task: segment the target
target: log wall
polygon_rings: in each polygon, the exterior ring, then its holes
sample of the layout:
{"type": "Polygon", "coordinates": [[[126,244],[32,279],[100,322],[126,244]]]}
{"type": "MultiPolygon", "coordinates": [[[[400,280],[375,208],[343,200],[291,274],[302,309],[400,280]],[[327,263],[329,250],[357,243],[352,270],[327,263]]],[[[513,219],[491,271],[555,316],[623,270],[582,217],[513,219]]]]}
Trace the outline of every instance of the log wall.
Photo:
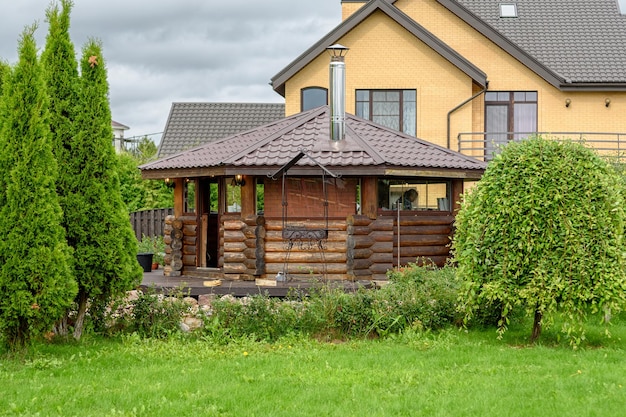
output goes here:
{"type": "MultiPolygon", "coordinates": [[[[406,215],[400,217],[400,229],[398,233],[397,216],[380,215],[375,219],[362,215],[352,215],[345,219],[328,220],[328,237],[321,246],[296,241],[290,249],[283,235],[283,224],[281,219],[250,215],[243,218],[238,214],[222,215],[219,234],[220,245],[218,265],[227,279],[252,280],[256,278],[274,279],[279,272],[286,273],[291,279],[305,279],[318,278],[336,280],[353,280],[386,279],[386,272],[396,266],[416,262],[420,264],[428,260],[442,266],[448,260],[450,240],[453,230],[454,216],[448,213],[423,215],[406,215]]],[[[166,222],[165,240],[166,246],[166,274],[170,271],[174,273],[178,265],[191,270],[196,266],[197,229],[196,216],[182,216],[178,218],[171,216],[166,222]],[[182,247],[177,240],[179,236],[182,247]]],[[[309,229],[326,229],[326,222],[321,219],[303,222],[302,227],[309,229]]]]}

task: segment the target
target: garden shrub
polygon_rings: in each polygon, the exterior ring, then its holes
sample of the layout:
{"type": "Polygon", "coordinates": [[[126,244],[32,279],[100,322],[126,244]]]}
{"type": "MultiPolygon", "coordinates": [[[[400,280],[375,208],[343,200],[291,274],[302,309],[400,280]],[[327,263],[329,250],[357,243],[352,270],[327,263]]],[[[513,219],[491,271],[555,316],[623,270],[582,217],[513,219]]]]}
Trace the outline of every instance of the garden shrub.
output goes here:
{"type": "Polygon", "coordinates": [[[534,320],[532,341],[539,336],[542,323],[550,323],[556,313],[565,318],[563,330],[574,339],[584,336],[582,324],[587,315],[605,311],[619,311],[626,302],[626,277],[624,267],[624,234],[623,184],[613,168],[593,151],[580,144],[551,141],[538,137],[507,145],[490,163],[483,177],[466,197],[457,216],[453,249],[459,277],[464,281],[461,293],[460,307],[467,321],[475,317],[482,306],[490,305],[501,310],[498,324],[500,333],[505,332],[512,310],[521,305],[534,320]]]}

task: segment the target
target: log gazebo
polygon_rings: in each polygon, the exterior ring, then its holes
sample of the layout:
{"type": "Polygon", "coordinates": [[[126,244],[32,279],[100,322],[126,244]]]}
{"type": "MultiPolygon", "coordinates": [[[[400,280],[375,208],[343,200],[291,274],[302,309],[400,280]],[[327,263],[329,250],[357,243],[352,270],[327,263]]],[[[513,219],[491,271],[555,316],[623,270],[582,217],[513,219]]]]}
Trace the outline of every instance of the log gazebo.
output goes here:
{"type": "Polygon", "coordinates": [[[298,279],[316,277],[339,280],[385,280],[387,271],[399,265],[427,260],[442,266],[448,258],[455,214],[465,182],[480,179],[486,163],[346,113],[344,137],[332,140],[330,106],[323,106],[141,166],[143,179],[163,179],[174,186],[174,216],[168,227],[179,239],[173,239],[170,232],[165,236],[169,263],[165,268],[165,274],[200,275],[242,280],[263,279],[298,279]]]}

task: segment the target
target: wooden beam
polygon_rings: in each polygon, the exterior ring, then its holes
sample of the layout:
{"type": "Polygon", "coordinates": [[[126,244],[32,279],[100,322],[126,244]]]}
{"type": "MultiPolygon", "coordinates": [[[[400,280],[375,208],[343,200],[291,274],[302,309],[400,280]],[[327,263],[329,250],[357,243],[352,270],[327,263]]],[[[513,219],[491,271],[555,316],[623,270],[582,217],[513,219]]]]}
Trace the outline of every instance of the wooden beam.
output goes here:
{"type": "Polygon", "coordinates": [[[363,215],[368,217],[371,219],[377,219],[378,204],[377,177],[363,177],[361,181],[361,210],[363,215]]]}
{"type": "Polygon", "coordinates": [[[254,177],[245,175],[244,174],[243,179],[245,183],[241,188],[241,217],[253,216],[256,212],[256,182],[254,177]]]}

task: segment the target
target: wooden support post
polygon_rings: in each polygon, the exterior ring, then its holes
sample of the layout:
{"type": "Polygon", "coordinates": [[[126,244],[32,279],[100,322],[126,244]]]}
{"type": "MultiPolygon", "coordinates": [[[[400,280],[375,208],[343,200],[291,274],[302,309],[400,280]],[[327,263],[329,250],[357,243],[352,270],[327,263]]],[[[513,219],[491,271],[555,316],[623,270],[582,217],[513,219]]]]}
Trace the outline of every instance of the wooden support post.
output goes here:
{"type": "Polygon", "coordinates": [[[243,217],[252,216],[256,214],[256,182],[254,177],[246,175],[242,177],[246,183],[241,187],[241,216],[243,217]]]}
{"type": "Polygon", "coordinates": [[[173,178],[174,184],[174,217],[178,218],[183,215],[184,211],[184,187],[185,183],[184,182],[184,178],[173,178]]]}
{"type": "Polygon", "coordinates": [[[377,181],[377,177],[363,177],[361,181],[361,202],[362,206],[361,209],[363,215],[368,217],[371,219],[377,219],[378,204],[377,181]]]}

